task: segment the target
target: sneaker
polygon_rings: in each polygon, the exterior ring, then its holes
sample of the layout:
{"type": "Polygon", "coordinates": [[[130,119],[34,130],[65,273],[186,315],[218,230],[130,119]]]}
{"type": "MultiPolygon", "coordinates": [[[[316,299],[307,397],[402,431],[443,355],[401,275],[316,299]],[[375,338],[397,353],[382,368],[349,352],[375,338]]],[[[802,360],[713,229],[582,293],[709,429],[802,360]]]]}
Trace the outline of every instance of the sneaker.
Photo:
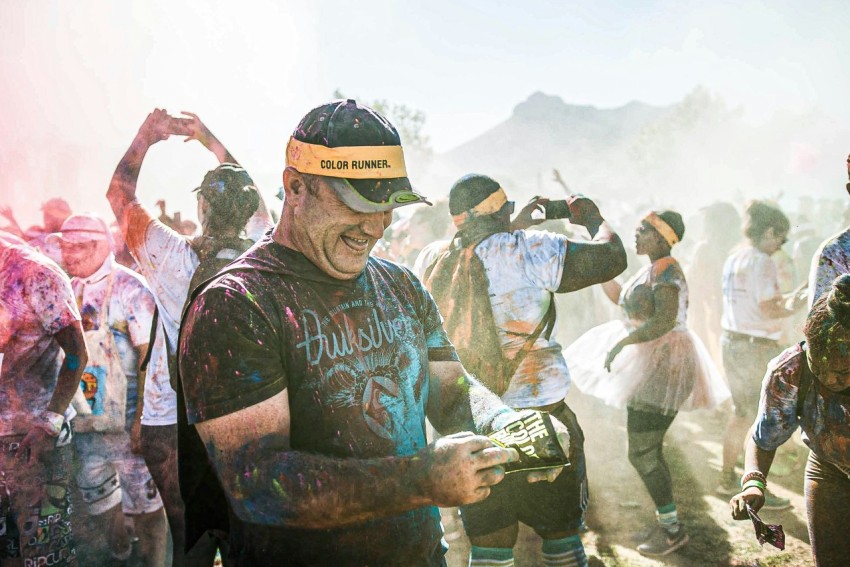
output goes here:
{"type": "Polygon", "coordinates": [[[683,526],[680,523],[676,532],[672,534],[662,526],[657,526],[648,539],[637,547],[637,551],[643,555],[648,556],[664,556],[682,547],[688,543],[689,538],[683,526]]]}
{"type": "Polygon", "coordinates": [[[791,507],[791,504],[789,499],[779,497],[771,493],[770,491],[765,491],[765,503],[761,509],[778,511],[787,509],[791,507]]]}
{"type": "Polygon", "coordinates": [[[741,491],[740,484],[738,479],[734,472],[729,473],[721,473],[720,481],[714,491],[718,495],[730,498],[741,491]]]}

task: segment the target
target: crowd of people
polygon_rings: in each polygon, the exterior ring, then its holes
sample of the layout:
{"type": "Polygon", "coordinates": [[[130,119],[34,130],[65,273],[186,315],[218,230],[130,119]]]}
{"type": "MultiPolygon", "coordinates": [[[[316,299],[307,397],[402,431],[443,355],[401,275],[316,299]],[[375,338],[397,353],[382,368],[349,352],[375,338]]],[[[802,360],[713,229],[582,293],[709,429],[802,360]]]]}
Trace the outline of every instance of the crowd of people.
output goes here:
{"type": "Polygon", "coordinates": [[[657,522],[641,539],[636,550],[653,558],[675,552],[690,541],[674,497],[675,473],[665,461],[662,441],[680,410],[730,408],[716,493],[729,499],[733,518],[791,503],[766,489],[775,451],[799,429],[809,450],[804,492],[813,560],[818,565],[850,565],[842,515],[850,503],[850,228],[825,241],[828,230],[850,224],[807,203],[792,219],[774,202],[713,203],[688,220],[676,211],[607,207],[575,193],[562,202],[536,196],[519,210],[496,178],[467,174],[451,186],[448,199],[431,203],[410,184],[398,132],[384,116],[349,99],[320,105],[304,116],[288,141],[280,211],[269,211],[248,172],[194,113],[177,118],[158,108],[147,116],[116,168],[105,195],[115,217],[106,219],[58,197],[43,203],[43,225],[22,230],[9,207],[0,212],[0,369],[0,565],[171,565],[211,566],[219,554],[225,565],[442,565],[448,551],[439,509],[457,509],[470,545],[469,566],[512,566],[520,523],[540,535],[543,566],[585,566],[589,562],[581,539],[595,471],[587,468],[581,418],[565,401],[571,386],[626,412],[628,457],[654,505],[657,522]],[[157,215],[139,201],[135,188],[149,148],[172,135],[198,141],[219,163],[196,187],[198,224],[156,202],[157,215]],[[616,229],[636,225],[633,251],[616,229]],[[563,463],[543,465],[534,460],[561,451],[563,463]]]}

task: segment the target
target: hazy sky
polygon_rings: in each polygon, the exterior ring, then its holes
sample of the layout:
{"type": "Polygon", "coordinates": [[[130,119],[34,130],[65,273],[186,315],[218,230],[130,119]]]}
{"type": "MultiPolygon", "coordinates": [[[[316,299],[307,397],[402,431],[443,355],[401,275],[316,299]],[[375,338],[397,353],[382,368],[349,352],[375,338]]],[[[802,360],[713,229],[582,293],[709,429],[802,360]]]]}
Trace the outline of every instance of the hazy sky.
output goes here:
{"type": "MultiPolygon", "coordinates": [[[[4,82],[0,96],[0,204],[13,204],[23,223],[38,220],[38,203],[53,195],[66,195],[75,207],[108,212],[104,195],[112,171],[147,113],[156,106],[196,111],[249,170],[268,196],[279,187],[286,139],[302,114],[327,99],[336,88],[366,100],[385,99],[418,108],[427,114],[427,132],[436,151],[446,151],[508,118],[514,106],[538,89],[573,103],[613,107],[635,100],[661,105],[677,101],[699,84],[742,107],[751,121],[763,120],[778,110],[820,109],[846,125],[848,119],[841,105],[850,93],[850,74],[841,62],[847,53],[850,6],[847,2],[613,2],[601,1],[565,2],[451,1],[409,2],[167,1],[155,2],[0,0],[0,72],[4,82]]],[[[187,146],[173,138],[151,151],[139,188],[146,203],[162,197],[185,212],[194,205],[189,192],[215,160],[194,143],[187,146]]]]}

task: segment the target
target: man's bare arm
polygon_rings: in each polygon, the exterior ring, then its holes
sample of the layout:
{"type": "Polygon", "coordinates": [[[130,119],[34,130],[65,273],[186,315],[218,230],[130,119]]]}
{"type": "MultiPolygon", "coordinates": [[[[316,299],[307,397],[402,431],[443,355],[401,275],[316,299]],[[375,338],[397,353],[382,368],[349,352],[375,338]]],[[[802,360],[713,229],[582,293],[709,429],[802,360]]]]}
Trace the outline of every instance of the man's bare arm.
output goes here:
{"type": "MultiPolygon", "coordinates": [[[[79,387],[80,382],[88,357],[81,322],[77,321],[73,324],[65,327],[54,335],[65,354],[57,379],[56,385],[46,410],[58,416],[62,416],[70,404],[74,394],[79,387]]],[[[18,453],[18,459],[27,459],[30,464],[42,459],[51,453],[56,443],[55,434],[48,434],[43,427],[32,427],[21,442],[18,453]]]]}
{"type": "Polygon", "coordinates": [[[65,354],[65,358],[59,372],[55,388],[47,409],[56,413],[63,414],[69,406],[74,395],[79,387],[83,372],[88,360],[88,355],[81,323],[77,322],[60,330],[55,337],[65,354]]]}
{"type": "Polygon", "coordinates": [[[141,126],[137,134],[116,168],[111,181],[106,195],[122,231],[124,231],[124,217],[126,209],[136,198],[136,189],[138,178],[142,164],[148,150],[152,145],[169,137],[167,126],[170,118],[164,109],[154,109],[148,116],[141,126]]]}
{"type": "Polygon", "coordinates": [[[463,431],[475,431],[486,434],[499,428],[506,418],[515,416],[516,412],[502,402],[500,398],[485,387],[474,377],[467,373],[460,362],[443,361],[429,363],[430,381],[427,414],[430,422],[440,434],[448,434],[463,431]]]}
{"type": "Polygon", "coordinates": [[[588,242],[580,242],[570,241],[565,259],[565,267],[561,282],[557,292],[562,293],[574,291],[593,285],[611,280],[623,272],[627,266],[627,256],[621,240],[607,222],[603,220],[596,226],[597,230],[592,241],[588,242]]]}
{"type": "Polygon", "coordinates": [[[452,506],[480,501],[489,494],[490,486],[502,480],[505,472],[500,465],[517,456],[513,451],[494,447],[487,438],[467,433],[446,437],[412,455],[371,459],[341,459],[292,450],[290,444],[290,415],[287,389],[267,400],[234,413],[197,424],[197,428],[235,512],[244,521],[268,525],[323,529],[394,515],[427,505],[452,506]]]}

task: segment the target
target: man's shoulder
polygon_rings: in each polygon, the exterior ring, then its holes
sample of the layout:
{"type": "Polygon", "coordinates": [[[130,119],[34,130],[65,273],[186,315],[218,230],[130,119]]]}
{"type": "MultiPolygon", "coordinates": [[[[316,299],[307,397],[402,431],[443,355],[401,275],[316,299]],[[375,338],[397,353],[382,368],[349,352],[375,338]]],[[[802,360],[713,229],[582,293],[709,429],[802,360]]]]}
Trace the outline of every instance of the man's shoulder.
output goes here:
{"type": "Polygon", "coordinates": [[[784,383],[798,385],[800,380],[801,371],[803,367],[805,352],[799,342],[787,348],[768,363],[768,374],[773,381],[780,380],[784,383]]]}
{"type": "Polygon", "coordinates": [[[297,267],[284,256],[274,253],[271,249],[273,245],[261,240],[245,253],[228,265],[215,277],[208,282],[198,294],[199,296],[219,293],[243,295],[246,300],[261,299],[270,296],[278,296],[285,293],[285,280],[297,279],[297,267]]]}
{"type": "Polygon", "coordinates": [[[846,259],[850,250],[850,226],[848,228],[828,238],[822,242],[819,248],[818,255],[832,257],[839,254],[846,259]]]}
{"type": "Polygon", "coordinates": [[[26,283],[37,286],[44,282],[45,280],[66,285],[70,288],[70,277],[51,259],[37,251],[26,246],[21,246],[13,250],[9,257],[10,262],[17,265],[17,271],[21,274],[22,278],[26,283]]]}

